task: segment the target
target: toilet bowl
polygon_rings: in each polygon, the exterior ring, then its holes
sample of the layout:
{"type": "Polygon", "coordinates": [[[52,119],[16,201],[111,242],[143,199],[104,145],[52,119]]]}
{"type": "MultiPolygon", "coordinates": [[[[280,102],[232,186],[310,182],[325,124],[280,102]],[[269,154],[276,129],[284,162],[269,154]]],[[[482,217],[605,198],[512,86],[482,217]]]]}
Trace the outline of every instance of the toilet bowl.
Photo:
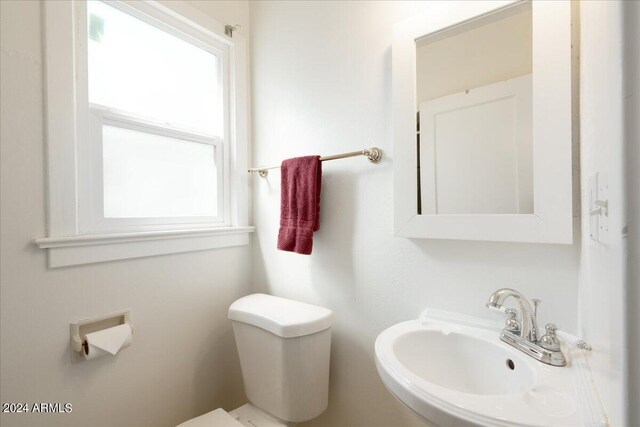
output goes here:
{"type": "Polygon", "coordinates": [[[264,294],[254,294],[239,299],[230,306],[228,316],[232,323],[241,366],[244,386],[249,403],[228,413],[220,408],[181,424],[177,427],[283,427],[310,420],[320,415],[328,405],[329,360],[333,313],[330,309],[264,294]]]}

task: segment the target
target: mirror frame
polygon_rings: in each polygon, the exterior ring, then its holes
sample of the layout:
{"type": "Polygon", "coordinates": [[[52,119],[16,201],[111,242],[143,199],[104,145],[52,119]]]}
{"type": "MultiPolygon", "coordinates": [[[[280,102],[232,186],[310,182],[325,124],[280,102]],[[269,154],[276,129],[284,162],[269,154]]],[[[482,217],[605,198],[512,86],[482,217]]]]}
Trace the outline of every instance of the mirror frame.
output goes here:
{"type": "Polygon", "coordinates": [[[411,18],[394,26],[392,58],[393,122],[394,154],[393,162],[394,178],[394,234],[399,237],[571,244],[573,240],[572,181],[571,4],[569,0],[532,2],[533,35],[533,158],[534,214],[472,214],[418,215],[418,190],[416,136],[416,57],[415,40],[519,3],[512,0],[491,1],[468,1],[450,2],[445,6],[411,18]]]}

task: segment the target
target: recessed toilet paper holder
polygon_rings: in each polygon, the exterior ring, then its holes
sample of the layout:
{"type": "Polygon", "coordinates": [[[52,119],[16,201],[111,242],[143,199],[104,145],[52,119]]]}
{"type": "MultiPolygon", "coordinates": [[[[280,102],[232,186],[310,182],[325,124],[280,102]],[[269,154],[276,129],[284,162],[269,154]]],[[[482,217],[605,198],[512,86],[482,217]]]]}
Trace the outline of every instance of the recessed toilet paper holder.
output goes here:
{"type": "Polygon", "coordinates": [[[103,330],[124,324],[129,324],[133,333],[134,329],[131,323],[129,310],[118,312],[102,316],[94,317],[72,322],[70,326],[71,362],[76,363],[84,360],[83,353],[87,353],[87,344],[85,338],[86,334],[103,330]]]}

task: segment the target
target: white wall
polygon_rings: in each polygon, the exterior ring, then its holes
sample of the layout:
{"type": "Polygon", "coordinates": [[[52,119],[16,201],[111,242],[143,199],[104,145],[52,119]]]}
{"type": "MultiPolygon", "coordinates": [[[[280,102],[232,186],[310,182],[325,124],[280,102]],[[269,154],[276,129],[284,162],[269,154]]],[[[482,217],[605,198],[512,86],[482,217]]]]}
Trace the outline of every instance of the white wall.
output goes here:
{"type": "Polygon", "coordinates": [[[625,226],[623,172],[624,168],[622,66],[622,6],[621,2],[597,1],[583,1],[580,6],[581,32],[581,88],[580,95],[581,127],[581,160],[583,204],[582,214],[583,234],[580,270],[580,331],[593,348],[591,364],[596,382],[612,426],[628,425],[624,418],[624,407],[626,400],[624,389],[625,375],[624,282],[625,226]],[[599,173],[608,180],[609,232],[601,234],[601,243],[589,239],[589,211],[588,204],[589,180],[595,173],[599,173]]]}
{"type": "MultiPolygon", "coordinates": [[[[241,26],[233,34],[242,34],[247,40],[250,34],[249,11],[249,0],[219,0],[213,1],[191,0],[187,0],[186,3],[215,19],[224,25],[228,24],[234,26],[237,24],[241,26]]],[[[173,0],[163,0],[164,3],[170,5],[173,0]]]]}
{"type": "Polygon", "coordinates": [[[432,7],[432,3],[370,2],[251,2],[253,122],[253,164],[260,165],[278,164],[282,159],[299,155],[339,153],[376,145],[386,151],[383,162],[375,166],[360,158],[323,163],[321,229],[316,235],[311,257],[276,251],[280,201],[279,173],[273,170],[267,179],[253,178],[254,218],[258,230],[254,239],[254,281],[260,290],[332,308],[336,314],[332,352],[330,407],[321,417],[307,424],[317,426],[422,426],[381,384],[374,365],[373,343],[378,332],[398,322],[417,317],[422,308],[431,307],[488,316],[485,303],[494,290],[507,286],[516,288],[531,298],[542,298],[541,323],[553,320],[561,328],[571,331],[576,329],[579,246],[427,240],[392,237],[392,174],[393,148],[391,137],[391,33],[393,24],[419,10],[432,7]]]}
{"type": "MultiPolygon", "coordinates": [[[[173,426],[187,419],[221,406],[230,410],[244,402],[240,373],[231,326],[226,317],[229,303],[250,291],[250,248],[242,247],[47,270],[45,252],[32,245],[31,239],[45,235],[45,149],[43,130],[43,57],[41,37],[42,7],[39,1],[1,1],[1,209],[0,213],[1,353],[0,402],[70,402],[73,406],[72,414],[2,414],[1,426],[173,426]],[[69,323],[74,320],[107,313],[130,308],[136,332],[133,344],[116,357],[71,365],[69,355],[69,323]]],[[[248,2],[217,2],[213,4],[197,2],[196,6],[225,22],[241,23],[248,32],[248,2]]]]}

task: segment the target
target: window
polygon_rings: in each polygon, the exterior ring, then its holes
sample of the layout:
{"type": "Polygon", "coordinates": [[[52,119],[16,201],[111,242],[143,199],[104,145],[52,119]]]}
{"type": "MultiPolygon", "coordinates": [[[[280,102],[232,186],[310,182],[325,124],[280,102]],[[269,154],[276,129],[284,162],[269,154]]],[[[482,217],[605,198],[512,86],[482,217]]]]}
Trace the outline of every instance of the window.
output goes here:
{"type": "Polygon", "coordinates": [[[229,245],[211,236],[224,236],[229,241],[246,243],[251,226],[247,228],[246,175],[246,50],[242,38],[221,36],[222,25],[180,2],[172,2],[171,8],[152,2],[129,2],[91,0],[84,2],[46,2],[47,91],[49,136],[49,237],[35,240],[41,247],[50,248],[50,266],[124,258],[114,252],[132,252],[132,257],[229,245]],[[72,248],[81,244],[83,252],[91,245],[112,245],[110,255],[81,256],[86,261],[56,260],[54,248],[72,248]],[[155,241],[145,250],[123,249],[122,244],[155,241]],[[203,244],[202,236],[208,236],[209,244],[203,244]],[[194,245],[176,239],[197,241],[194,245]],[[231,234],[242,238],[230,239],[231,234]]]}
{"type": "Polygon", "coordinates": [[[224,47],[217,43],[208,45],[181,35],[170,33],[170,29],[154,25],[102,1],[89,1],[87,14],[89,103],[177,127],[195,130],[211,136],[223,137],[222,51],[224,47]]]}
{"type": "Polygon", "coordinates": [[[229,102],[224,90],[228,82],[228,49],[216,41],[197,39],[178,32],[159,21],[155,21],[123,4],[110,4],[94,0],[87,2],[86,22],[87,78],[81,82],[87,85],[88,122],[97,124],[88,129],[85,143],[92,146],[91,158],[102,158],[101,167],[93,168],[85,181],[86,205],[80,204],[82,229],[93,232],[172,228],[177,224],[190,227],[225,223],[225,148],[227,123],[224,112],[229,102]]]}

